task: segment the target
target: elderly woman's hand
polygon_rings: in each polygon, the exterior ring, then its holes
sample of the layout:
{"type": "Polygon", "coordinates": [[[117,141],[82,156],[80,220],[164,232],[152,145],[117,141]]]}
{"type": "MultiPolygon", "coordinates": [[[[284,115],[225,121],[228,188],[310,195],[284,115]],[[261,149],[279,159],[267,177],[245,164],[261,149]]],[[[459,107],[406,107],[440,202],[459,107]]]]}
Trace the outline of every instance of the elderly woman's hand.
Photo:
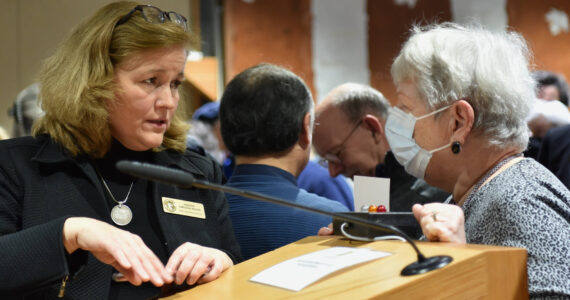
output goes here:
{"type": "Polygon", "coordinates": [[[420,224],[424,234],[429,241],[434,241],[460,243],[466,243],[464,224],[464,215],[462,209],[456,205],[452,205],[439,203],[432,203],[424,205],[416,204],[411,208],[415,217],[420,224]]]}
{"type": "Polygon", "coordinates": [[[162,286],[165,282],[168,283],[172,282],[173,278],[164,272],[164,267],[162,263],[154,253],[147,247],[139,236],[113,226],[104,222],[95,219],[82,217],[73,217],[66,220],[63,229],[63,241],[65,249],[68,253],[72,253],[78,249],[82,249],[90,252],[99,260],[104,263],[112,266],[124,276],[124,280],[128,281],[134,285],[139,285],[143,282],[151,281],[156,286],[162,286]]]}
{"type": "Polygon", "coordinates": [[[217,279],[221,273],[233,265],[232,261],[226,253],[217,249],[206,247],[187,242],[176,249],[171,256],[166,266],[166,273],[174,276],[176,284],[181,284],[185,282],[189,285],[205,283],[217,279]]]}
{"type": "Polygon", "coordinates": [[[327,227],[321,227],[318,231],[318,236],[324,236],[333,235],[333,226],[331,222],[327,227]]]}

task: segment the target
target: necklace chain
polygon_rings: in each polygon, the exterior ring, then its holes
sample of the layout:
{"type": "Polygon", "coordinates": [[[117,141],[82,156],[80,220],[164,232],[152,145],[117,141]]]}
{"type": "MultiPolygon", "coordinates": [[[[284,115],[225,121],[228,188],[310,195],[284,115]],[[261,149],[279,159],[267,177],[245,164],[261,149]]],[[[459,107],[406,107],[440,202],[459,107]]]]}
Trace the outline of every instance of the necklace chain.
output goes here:
{"type": "Polygon", "coordinates": [[[98,170],[96,168],[96,171],[102,181],[103,184],[108,193],[111,197],[113,201],[120,205],[120,206],[127,202],[132,188],[134,183],[134,181],[131,182],[129,189],[126,196],[123,201],[117,201],[116,199],[110,190],[104,179],[98,170]]]}
{"type": "Polygon", "coordinates": [[[498,163],[479,180],[476,184],[473,189],[470,193],[467,198],[464,202],[462,206],[465,207],[467,204],[474,196],[477,191],[487,179],[500,169],[500,168],[513,159],[517,158],[522,156],[522,152],[517,154],[513,155],[506,158],[498,163]]]}

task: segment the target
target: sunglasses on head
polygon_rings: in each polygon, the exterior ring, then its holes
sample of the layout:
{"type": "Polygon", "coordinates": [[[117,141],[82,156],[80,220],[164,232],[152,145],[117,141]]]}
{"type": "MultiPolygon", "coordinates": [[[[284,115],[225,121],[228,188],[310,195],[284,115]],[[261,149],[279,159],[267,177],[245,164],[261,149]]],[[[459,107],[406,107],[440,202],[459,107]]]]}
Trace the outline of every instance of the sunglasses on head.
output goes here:
{"type": "Polygon", "coordinates": [[[152,23],[165,23],[168,19],[168,21],[176,23],[183,27],[186,32],[187,30],[187,21],[185,17],[173,11],[165,12],[154,6],[148,5],[138,5],[118,21],[115,25],[116,27],[127,22],[130,18],[136,11],[140,11],[141,15],[147,22],[152,23]]]}

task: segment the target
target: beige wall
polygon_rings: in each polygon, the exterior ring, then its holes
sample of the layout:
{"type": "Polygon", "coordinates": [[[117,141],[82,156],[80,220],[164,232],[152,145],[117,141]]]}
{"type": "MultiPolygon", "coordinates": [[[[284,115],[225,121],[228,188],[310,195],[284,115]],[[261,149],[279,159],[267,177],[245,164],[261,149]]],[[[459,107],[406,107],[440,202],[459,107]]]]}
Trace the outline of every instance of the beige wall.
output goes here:
{"type": "MultiPolygon", "coordinates": [[[[58,44],[75,24],[92,13],[98,8],[113,1],[109,0],[1,0],[2,7],[0,11],[0,26],[2,30],[0,34],[0,125],[11,132],[13,120],[7,113],[18,93],[29,84],[33,83],[37,75],[43,59],[52,54],[58,44]]],[[[155,5],[163,10],[176,11],[187,17],[190,16],[190,6],[191,0],[145,0],[144,3],[155,5]]]]}

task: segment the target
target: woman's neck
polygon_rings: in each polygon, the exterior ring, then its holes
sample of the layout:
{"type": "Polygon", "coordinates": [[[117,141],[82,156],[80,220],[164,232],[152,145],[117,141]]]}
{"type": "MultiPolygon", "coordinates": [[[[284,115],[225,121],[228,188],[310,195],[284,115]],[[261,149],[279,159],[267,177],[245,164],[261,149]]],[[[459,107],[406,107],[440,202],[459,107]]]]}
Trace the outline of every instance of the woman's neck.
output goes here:
{"type": "Polygon", "coordinates": [[[147,151],[134,151],[129,149],[125,147],[119,142],[117,140],[113,140],[109,151],[105,155],[105,156],[99,159],[93,160],[94,164],[101,174],[102,174],[107,178],[124,179],[130,176],[119,172],[115,166],[117,162],[122,160],[139,161],[149,161],[151,154],[151,150],[147,151]]]}
{"type": "MultiPolygon", "coordinates": [[[[462,205],[465,201],[470,193],[472,193],[476,184],[498,164],[508,158],[520,153],[517,149],[511,148],[513,149],[498,149],[487,151],[478,151],[475,157],[469,155],[469,159],[466,163],[464,170],[458,178],[453,190],[453,198],[458,205],[462,205]]],[[[494,177],[521,159],[516,160],[512,160],[497,170],[496,170],[480,185],[482,186],[494,177]]]]}
{"type": "Polygon", "coordinates": [[[236,156],[236,165],[245,164],[262,164],[276,167],[284,170],[292,174],[297,178],[308,162],[309,153],[296,145],[294,147],[281,153],[264,155],[262,156],[236,156]]]}

